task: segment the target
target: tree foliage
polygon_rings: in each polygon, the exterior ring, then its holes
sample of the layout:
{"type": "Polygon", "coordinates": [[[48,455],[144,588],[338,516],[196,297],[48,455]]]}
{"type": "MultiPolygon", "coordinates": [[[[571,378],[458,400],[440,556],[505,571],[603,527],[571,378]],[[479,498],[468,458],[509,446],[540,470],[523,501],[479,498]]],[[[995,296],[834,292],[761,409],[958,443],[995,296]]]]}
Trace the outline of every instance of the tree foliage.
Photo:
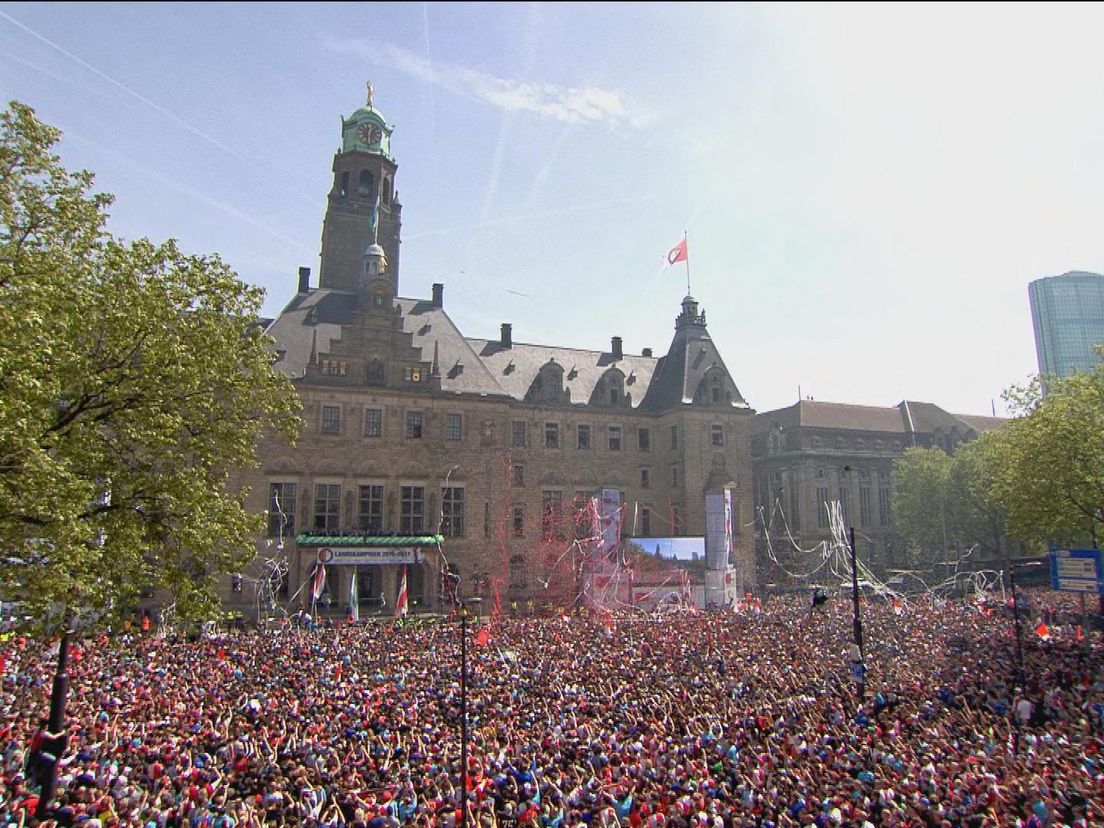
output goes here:
{"type": "Polygon", "coordinates": [[[970,549],[982,548],[989,557],[1001,551],[1005,522],[1004,510],[991,489],[997,472],[997,457],[994,444],[997,432],[989,432],[957,447],[953,456],[938,448],[911,447],[895,465],[893,509],[897,525],[907,544],[913,564],[928,569],[940,562],[956,560],[970,549]]]}
{"type": "Polygon", "coordinates": [[[1066,378],[1037,378],[1027,386],[1011,388],[1005,396],[1017,414],[995,440],[999,471],[993,485],[993,494],[1005,507],[1011,532],[1024,540],[1067,545],[1096,543],[1099,524],[1104,517],[1104,366],[1066,378]]]}
{"type": "Polygon", "coordinates": [[[906,542],[912,564],[927,567],[937,560],[943,559],[949,542],[955,535],[949,492],[952,458],[938,448],[912,447],[895,464],[892,508],[898,528],[906,542]]]}
{"type": "Polygon", "coordinates": [[[298,430],[298,399],[288,380],[273,370],[269,341],[256,322],[263,291],[243,284],[217,256],[184,255],[174,242],[125,241],[112,237],[105,227],[111,196],[92,193],[93,174],[67,171],[53,151],[61,133],[38,120],[30,107],[13,102],[0,118],[0,578],[4,593],[40,610],[54,602],[90,607],[125,607],[145,586],[170,590],[182,615],[200,615],[214,607],[214,575],[236,569],[252,555],[252,538],[260,519],[242,509],[244,492],[228,490],[228,471],[255,463],[255,445],[263,430],[271,429],[293,440],[298,430]]]}

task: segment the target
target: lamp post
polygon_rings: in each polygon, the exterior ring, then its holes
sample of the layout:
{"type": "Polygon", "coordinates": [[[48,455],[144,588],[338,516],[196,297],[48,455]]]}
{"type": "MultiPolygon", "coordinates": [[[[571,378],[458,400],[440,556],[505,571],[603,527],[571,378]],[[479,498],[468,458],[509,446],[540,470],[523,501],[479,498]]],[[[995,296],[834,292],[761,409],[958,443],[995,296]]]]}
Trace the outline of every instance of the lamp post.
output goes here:
{"type": "Polygon", "coordinates": [[[1039,566],[1041,562],[1035,561],[1026,563],[1011,565],[1009,569],[1009,577],[1011,588],[1013,604],[1014,627],[1015,633],[1017,657],[1017,686],[1024,687],[1023,669],[1024,665],[1022,641],[1022,632],[1018,608],[1018,597],[1015,579],[1015,570],[1039,566]]]}
{"type": "Polygon", "coordinates": [[[863,644],[863,638],[857,570],[854,527],[849,527],[850,562],[851,564],[852,582],[853,624],[853,645],[851,655],[852,666],[857,688],[857,694],[859,701],[863,701],[865,686],[865,660],[863,644]],[[858,659],[854,659],[857,653],[858,659]]]}
{"type": "MultiPolygon", "coordinates": [[[[855,533],[853,525],[849,527],[849,547],[852,583],[853,625],[853,645],[851,649],[850,658],[853,674],[856,684],[857,696],[860,702],[863,700],[865,687],[865,663],[860,605],[860,598],[857,571],[855,533]]],[[[848,465],[843,468],[848,476],[848,481],[850,485],[852,466],[848,465]]],[[[848,496],[851,488],[848,484],[848,496]]]]}
{"type": "Polygon", "coordinates": [[[57,767],[63,755],[67,739],[63,730],[68,687],[67,663],[69,651],[69,633],[67,624],[63,629],[59,645],[57,669],[53,681],[46,738],[42,746],[56,757],[50,765],[42,782],[40,795],[35,814],[38,821],[49,817],[50,804],[56,792],[57,767]]]}
{"type": "Polygon", "coordinates": [[[460,817],[460,828],[467,828],[468,790],[468,779],[467,775],[468,759],[467,662],[468,604],[474,605],[478,612],[478,606],[481,602],[478,596],[460,604],[461,638],[461,768],[460,770],[462,797],[460,817]]]}

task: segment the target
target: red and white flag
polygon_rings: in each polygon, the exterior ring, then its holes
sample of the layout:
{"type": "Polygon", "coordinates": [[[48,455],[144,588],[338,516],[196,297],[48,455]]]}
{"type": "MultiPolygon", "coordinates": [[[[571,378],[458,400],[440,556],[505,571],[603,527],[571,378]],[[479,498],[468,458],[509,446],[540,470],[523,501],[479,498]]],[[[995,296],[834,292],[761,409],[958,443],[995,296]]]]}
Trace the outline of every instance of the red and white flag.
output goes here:
{"type": "Polygon", "coordinates": [[[313,601],[317,601],[322,596],[326,581],[326,576],[325,565],[319,561],[315,567],[312,579],[311,588],[311,597],[313,601]]]}
{"type": "Polygon", "coordinates": [[[666,258],[668,265],[672,265],[678,262],[688,260],[687,239],[685,238],[669,251],[666,258]]]}
{"type": "Polygon", "coordinates": [[[406,617],[408,612],[407,566],[403,565],[394,613],[394,617],[406,617]]]}

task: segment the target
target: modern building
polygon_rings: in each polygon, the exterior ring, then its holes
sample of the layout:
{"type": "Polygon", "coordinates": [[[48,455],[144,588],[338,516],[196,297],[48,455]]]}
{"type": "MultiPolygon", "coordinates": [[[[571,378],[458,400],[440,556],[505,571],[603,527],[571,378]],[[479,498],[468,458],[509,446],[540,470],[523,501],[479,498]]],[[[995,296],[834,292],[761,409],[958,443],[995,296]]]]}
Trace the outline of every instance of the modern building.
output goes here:
{"type": "MultiPolygon", "coordinates": [[[[755,588],[750,436],[754,416],[708,333],[705,312],[691,295],[682,299],[667,352],[630,351],[615,334],[604,349],[527,343],[504,321],[497,337],[466,337],[448,316],[442,283],[433,285],[431,298],[403,297],[399,262],[401,212],[389,124],[370,101],[344,120],[322,232],[321,266],[316,287],[301,267],[293,298],[266,330],[275,340],[277,367],[290,377],[301,398],[306,426],[294,447],[273,435],[260,445],[260,468],[237,475],[252,491],[249,509],[268,513],[268,537],[259,540],[257,564],[245,574],[247,584],[267,577],[264,561],[286,559],[289,574],[276,591],[280,601],[302,605],[308,580],[321,551],[331,560],[324,593],[340,609],[355,578],[358,600],[394,607],[404,570],[410,599],[433,609],[443,606],[450,578],[463,597],[560,602],[570,598],[596,497],[617,501],[621,536],[707,535],[706,495],[728,497],[734,531],[728,583],[735,592],[755,588]],[[339,566],[348,554],[357,566],[339,566]],[[439,549],[429,539],[443,535],[439,549]]],[[[251,599],[248,588],[235,594],[228,575],[224,597],[244,610],[251,599]]]]}
{"type": "Polygon", "coordinates": [[[1029,295],[1040,374],[1067,377],[1076,372],[1092,370],[1100,361],[1093,346],[1104,343],[1104,276],[1083,271],[1072,271],[1061,275],[1039,279],[1029,284],[1029,295]]]}

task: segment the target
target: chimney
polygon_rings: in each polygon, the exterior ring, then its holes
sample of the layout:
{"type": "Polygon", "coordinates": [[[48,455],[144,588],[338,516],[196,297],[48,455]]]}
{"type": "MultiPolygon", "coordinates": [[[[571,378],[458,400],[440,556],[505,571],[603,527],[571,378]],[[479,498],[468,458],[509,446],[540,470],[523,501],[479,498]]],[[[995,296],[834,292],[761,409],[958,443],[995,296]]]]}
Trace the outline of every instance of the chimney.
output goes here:
{"type": "Polygon", "coordinates": [[[644,348],[642,351],[642,356],[647,357],[652,357],[653,353],[651,348],[644,348]]]}
{"type": "Polygon", "coordinates": [[[438,308],[443,308],[443,295],[444,285],[441,283],[434,283],[432,286],[432,306],[438,308]]]}
{"type": "Polygon", "coordinates": [[[298,285],[298,294],[304,294],[309,293],[310,269],[309,267],[300,267],[298,271],[299,278],[298,285]]]}
{"type": "Polygon", "coordinates": [[[508,348],[512,348],[512,325],[509,323],[502,323],[501,328],[501,337],[500,342],[503,347],[508,348]]]}
{"type": "Polygon", "coordinates": [[[613,336],[611,342],[611,348],[614,359],[623,359],[622,338],[618,336],[613,336]]]}

